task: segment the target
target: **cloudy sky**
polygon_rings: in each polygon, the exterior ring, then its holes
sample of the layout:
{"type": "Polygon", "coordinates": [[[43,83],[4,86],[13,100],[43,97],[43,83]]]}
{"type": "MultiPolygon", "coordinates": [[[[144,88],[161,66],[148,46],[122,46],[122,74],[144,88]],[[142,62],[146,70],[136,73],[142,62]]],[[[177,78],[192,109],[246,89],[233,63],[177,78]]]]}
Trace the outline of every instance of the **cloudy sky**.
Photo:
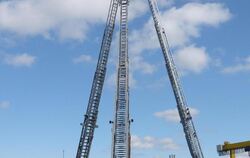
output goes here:
{"type": "MultiPolygon", "coordinates": [[[[66,158],[71,158],[75,156],[81,128],[80,124],[86,109],[89,94],[98,55],[109,4],[109,0],[0,0],[0,158],[61,158],[64,149],[66,158]]],[[[166,30],[188,103],[190,107],[205,157],[210,158],[218,158],[216,151],[216,145],[227,141],[236,142],[250,139],[249,133],[250,89],[250,25],[249,12],[250,0],[158,0],[160,8],[162,22],[166,30]]],[[[129,45],[130,67],[130,99],[131,117],[135,120],[131,127],[132,139],[132,158],[165,158],[174,153],[177,158],[189,158],[190,156],[176,109],[176,105],[165,68],[163,59],[148,6],[147,0],[131,0],[129,7],[129,45]]],[[[111,151],[111,126],[108,122],[113,119],[117,59],[118,49],[118,24],[113,39],[104,89],[99,111],[98,123],[91,152],[91,158],[110,157],[111,151]]],[[[248,154],[242,154],[239,158],[246,158],[248,154]]]]}

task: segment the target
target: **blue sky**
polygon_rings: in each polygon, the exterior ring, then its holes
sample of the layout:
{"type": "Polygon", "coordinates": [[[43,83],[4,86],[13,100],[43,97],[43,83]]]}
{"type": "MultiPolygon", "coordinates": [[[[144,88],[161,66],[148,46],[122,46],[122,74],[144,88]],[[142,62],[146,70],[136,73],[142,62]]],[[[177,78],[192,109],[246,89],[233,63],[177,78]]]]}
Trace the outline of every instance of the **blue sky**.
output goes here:
{"type": "MultiPolygon", "coordinates": [[[[7,158],[58,158],[62,157],[62,150],[65,150],[65,158],[71,158],[75,156],[81,128],[80,123],[85,112],[98,54],[108,8],[110,1],[100,0],[67,0],[63,1],[55,0],[26,0],[18,1],[0,1],[0,158],[7,158]]],[[[166,28],[169,39],[180,74],[187,101],[190,107],[205,157],[218,158],[216,151],[216,144],[222,144],[225,140],[233,142],[249,140],[249,127],[250,61],[250,30],[249,7],[250,1],[246,0],[237,1],[233,0],[160,0],[159,2],[163,24],[166,28]]],[[[146,0],[134,0],[130,2],[129,43],[130,67],[131,72],[130,87],[130,102],[131,116],[135,121],[130,129],[133,136],[133,158],[163,158],[175,153],[177,158],[186,158],[190,157],[182,129],[176,110],[176,105],[165,68],[146,0]]],[[[111,126],[108,122],[113,119],[113,111],[114,105],[116,69],[118,49],[118,28],[116,28],[109,61],[109,65],[99,112],[98,123],[91,152],[91,158],[110,157],[111,137],[111,126]]],[[[246,154],[242,154],[239,158],[246,158],[246,154]]]]}

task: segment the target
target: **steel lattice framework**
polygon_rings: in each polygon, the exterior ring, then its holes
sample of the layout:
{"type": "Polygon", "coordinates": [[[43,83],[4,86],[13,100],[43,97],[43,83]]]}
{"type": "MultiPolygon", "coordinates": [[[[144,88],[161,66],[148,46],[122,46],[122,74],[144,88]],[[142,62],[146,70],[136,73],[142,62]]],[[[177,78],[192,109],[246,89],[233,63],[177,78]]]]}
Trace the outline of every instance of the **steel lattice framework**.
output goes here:
{"type": "MultiPolygon", "coordinates": [[[[92,142],[98,114],[98,110],[102,92],[104,81],[106,74],[106,68],[113,34],[118,7],[120,7],[120,31],[119,54],[119,61],[117,79],[117,89],[115,110],[112,133],[112,158],[130,158],[130,129],[129,108],[129,72],[128,49],[128,8],[129,0],[111,0],[106,26],[104,33],[99,57],[93,81],[86,114],[85,113],[85,118],[82,124],[82,130],[78,147],[76,158],[89,158],[89,155],[92,142]]],[[[187,108],[187,104],[179,79],[176,67],[170,50],[166,33],[160,22],[160,14],[155,0],[148,0],[156,31],[162,51],[168,74],[172,87],[177,104],[177,107],[187,142],[192,158],[204,158],[202,151],[192,119],[189,108],[187,108]]]]}

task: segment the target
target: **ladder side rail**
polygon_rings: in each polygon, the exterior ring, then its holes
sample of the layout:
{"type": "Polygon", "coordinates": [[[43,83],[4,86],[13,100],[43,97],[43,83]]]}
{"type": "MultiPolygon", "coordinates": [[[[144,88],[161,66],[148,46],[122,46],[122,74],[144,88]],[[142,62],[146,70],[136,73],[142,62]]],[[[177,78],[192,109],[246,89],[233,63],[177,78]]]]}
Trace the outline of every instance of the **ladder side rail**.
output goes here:
{"type": "Polygon", "coordinates": [[[91,146],[94,133],[94,130],[96,126],[96,122],[98,113],[99,104],[100,102],[103,85],[106,74],[106,67],[108,59],[111,43],[113,35],[116,17],[117,12],[118,8],[118,4],[117,0],[111,0],[105,29],[103,37],[99,56],[97,65],[96,70],[93,81],[90,95],[87,109],[84,120],[82,125],[82,129],[79,143],[76,158],[88,158],[89,156],[90,148],[91,146]]]}
{"type": "Polygon", "coordinates": [[[166,64],[166,66],[171,83],[175,96],[179,113],[188,145],[191,154],[193,158],[203,158],[203,154],[201,148],[192,120],[190,112],[187,106],[186,100],[184,96],[183,90],[182,90],[178,75],[171,52],[169,46],[166,34],[163,27],[161,26],[160,21],[160,14],[157,6],[156,1],[148,0],[151,11],[155,25],[155,27],[159,40],[162,50],[166,64]]]}

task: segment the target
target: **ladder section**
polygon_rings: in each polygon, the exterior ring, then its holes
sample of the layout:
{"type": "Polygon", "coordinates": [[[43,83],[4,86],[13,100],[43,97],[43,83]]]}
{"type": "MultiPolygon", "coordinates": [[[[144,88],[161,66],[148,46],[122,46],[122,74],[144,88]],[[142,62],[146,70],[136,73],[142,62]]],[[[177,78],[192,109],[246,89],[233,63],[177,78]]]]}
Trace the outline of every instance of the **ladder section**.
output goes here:
{"type": "Polygon", "coordinates": [[[108,16],[104,33],[101,46],[99,57],[93,81],[90,95],[87,109],[84,120],[82,124],[82,129],[79,143],[76,158],[88,158],[91,146],[95,128],[96,128],[96,123],[98,114],[98,110],[102,91],[105,77],[106,73],[106,67],[108,59],[110,48],[111,43],[114,29],[116,16],[118,7],[118,3],[117,0],[111,0],[108,16]]]}
{"type": "Polygon", "coordinates": [[[119,63],[117,81],[117,92],[116,97],[115,116],[114,120],[112,138],[113,136],[112,149],[112,158],[130,158],[130,134],[129,111],[129,85],[128,78],[129,80],[128,71],[129,67],[128,62],[128,0],[120,0],[120,36],[119,59],[119,63]]]}
{"type": "Polygon", "coordinates": [[[155,26],[155,27],[158,37],[165,61],[166,66],[168,74],[172,87],[175,97],[177,104],[178,111],[180,116],[188,146],[191,154],[193,158],[202,158],[204,157],[202,151],[196,132],[189,109],[187,108],[187,104],[184,95],[179,79],[176,67],[169,46],[166,34],[163,27],[161,26],[160,19],[160,15],[159,10],[157,4],[155,0],[148,0],[155,26]]]}

